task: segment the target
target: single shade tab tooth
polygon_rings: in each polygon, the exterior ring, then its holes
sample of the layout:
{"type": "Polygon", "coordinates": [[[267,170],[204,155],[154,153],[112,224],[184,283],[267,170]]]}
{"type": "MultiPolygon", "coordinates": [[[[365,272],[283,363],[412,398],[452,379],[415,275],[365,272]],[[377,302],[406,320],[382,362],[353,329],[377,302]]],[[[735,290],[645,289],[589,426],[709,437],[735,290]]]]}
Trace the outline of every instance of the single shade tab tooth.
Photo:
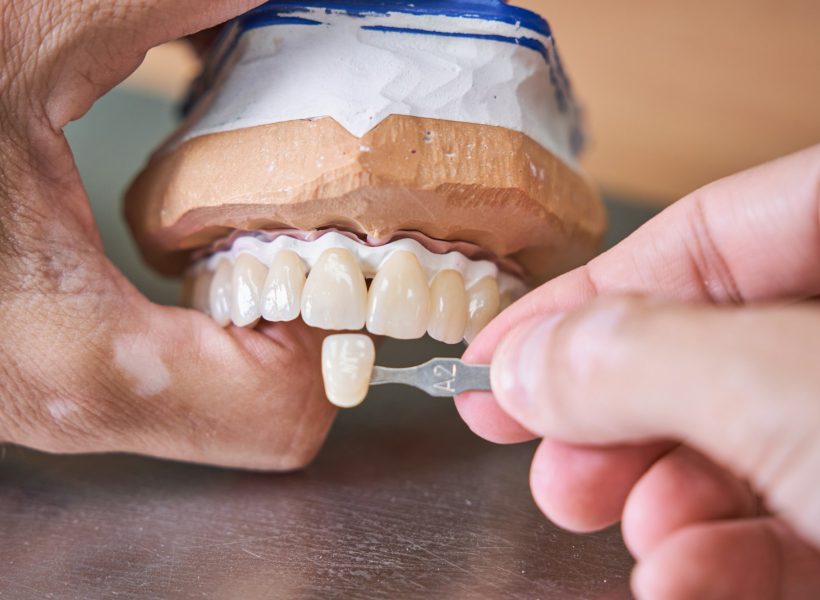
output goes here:
{"type": "Polygon", "coordinates": [[[434,278],[431,284],[431,315],[428,330],[429,335],[434,339],[449,344],[460,343],[464,337],[468,321],[468,301],[463,278],[460,273],[454,270],[445,270],[438,273],[434,278]]]}
{"type": "Polygon", "coordinates": [[[260,297],[268,272],[267,268],[255,257],[246,253],[242,253],[237,258],[233,266],[231,318],[234,324],[239,327],[249,326],[259,320],[261,316],[260,297]]]}
{"type": "Polygon", "coordinates": [[[206,314],[210,314],[210,289],[212,280],[214,276],[214,272],[210,270],[204,270],[195,276],[192,295],[192,303],[191,307],[206,314]]]}
{"type": "Polygon", "coordinates": [[[470,344],[482,329],[499,313],[500,305],[500,297],[498,285],[495,278],[487,277],[480,280],[467,291],[469,319],[464,338],[470,344]]]}
{"type": "Polygon", "coordinates": [[[218,325],[225,327],[231,323],[231,315],[233,267],[228,259],[222,259],[215,270],[211,283],[210,288],[209,300],[211,315],[218,325]]]}
{"type": "Polygon", "coordinates": [[[278,252],[273,258],[261,298],[261,311],[263,319],[273,322],[286,322],[296,320],[300,315],[303,292],[306,281],[307,268],[299,255],[292,251],[284,250],[278,252]]]}
{"type": "Polygon", "coordinates": [[[367,395],[375,362],[375,349],[373,341],[367,336],[362,334],[329,335],[323,342],[322,353],[322,372],[326,395],[331,403],[341,408],[352,408],[362,403],[367,395]]]}
{"type": "Polygon", "coordinates": [[[307,325],[325,330],[359,330],[365,327],[367,304],[367,288],[365,279],[356,259],[351,252],[345,249],[337,248],[327,250],[320,256],[307,278],[302,297],[302,318],[307,325]]]}
{"type": "Polygon", "coordinates": [[[370,286],[367,314],[367,330],[374,334],[383,335],[398,339],[416,339],[424,336],[429,321],[430,307],[430,294],[425,274],[416,256],[412,252],[398,251],[388,257],[379,269],[370,286]]]}

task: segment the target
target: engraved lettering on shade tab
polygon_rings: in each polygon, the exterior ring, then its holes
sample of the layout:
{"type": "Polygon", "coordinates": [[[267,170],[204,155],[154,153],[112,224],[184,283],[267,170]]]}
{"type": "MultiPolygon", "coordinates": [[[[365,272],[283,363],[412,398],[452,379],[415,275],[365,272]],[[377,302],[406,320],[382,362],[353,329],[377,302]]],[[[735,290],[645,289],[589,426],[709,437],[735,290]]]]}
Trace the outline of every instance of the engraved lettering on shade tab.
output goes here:
{"type": "Polygon", "coordinates": [[[455,382],[458,374],[457,365],[453,364],[450,369],[449,369],[442,365],[436,365],[434,369],[434,376],[440,380],[432,386],[435,388],[444,391],[455,393],[455,382]]]}

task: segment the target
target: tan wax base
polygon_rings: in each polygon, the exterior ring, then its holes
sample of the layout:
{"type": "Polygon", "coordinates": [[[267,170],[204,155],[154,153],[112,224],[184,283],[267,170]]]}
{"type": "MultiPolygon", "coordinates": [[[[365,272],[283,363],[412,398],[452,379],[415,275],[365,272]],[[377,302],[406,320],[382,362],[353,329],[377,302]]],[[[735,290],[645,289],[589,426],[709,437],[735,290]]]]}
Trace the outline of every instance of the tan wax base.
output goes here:
{"type": "Polygon", "coordinates": [[[502,128],[415,117],[391,116],[362,138],[356,138],[330,118],[287,122],[204,136],[190,140],[169,153],[155,157],[135,181],[126,198],[126,217],[147,260],[162,272],[177,273],[188,263],[190,251],[237,230],[292,228],[307,230],[335,226],[382,238],[398,230],[418,230],[435,239],[471,241],[500,256],[511,256],[524,267],[532,284],[539,283],[593,257],[605,227],[604,209],[587,181],[525,135],[502,128]]]}

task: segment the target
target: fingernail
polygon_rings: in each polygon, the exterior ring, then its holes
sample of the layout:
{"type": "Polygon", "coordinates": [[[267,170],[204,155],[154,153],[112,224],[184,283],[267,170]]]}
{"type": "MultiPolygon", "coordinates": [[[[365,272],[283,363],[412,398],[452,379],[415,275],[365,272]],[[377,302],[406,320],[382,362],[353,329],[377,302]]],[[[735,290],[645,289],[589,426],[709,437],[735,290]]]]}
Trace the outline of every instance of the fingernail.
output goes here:
{"type": "Polygon", "coordinates": [[[543,393],[545,386],[546,353],[550,345],[550,340],[555,328],[565,317],[566,313],[558,313],[537,321],[530,321],[518,326],[502,341],[493,357],[491,372],[491,379],[494,394],[503,408],[519,419],[528,417],[532,407],[537,402],[539,393],[543,393]]]}

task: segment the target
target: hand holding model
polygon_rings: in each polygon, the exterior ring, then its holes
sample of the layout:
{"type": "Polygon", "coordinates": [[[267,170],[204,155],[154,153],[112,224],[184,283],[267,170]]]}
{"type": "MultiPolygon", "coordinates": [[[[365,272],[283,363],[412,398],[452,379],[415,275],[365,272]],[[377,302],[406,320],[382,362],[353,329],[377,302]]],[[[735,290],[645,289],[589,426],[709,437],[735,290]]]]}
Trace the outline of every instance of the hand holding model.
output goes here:
{"type": "Polygon", "coordinates": [[[626,542],[639,561],[632,584],[642,598],[812,598],[820,596],[820,515],[820,307],[812,299],[820,294],[820,145],[707,186],[674,205],[612,250],[529,294],[495,320],[467,350],[465,361],[484,364],[491,360],[494,395],[472,392],[459,399],[460,413],[477,434],[504,444],[543,436],[531,469],[531,486],[538,505],[556,523],[576,531],[593,531],[621,520],[626,542]]]}
{"type": "Polygon", "coordinates": [[[319,376],[322,333],[299,322],[227,332],[199,312],[155,306],[138,293],[105,256],[80,177],[62,130],[69,122],[83,115],[95,100],[130,74],[152,46],[223,22],[261,2],[249,0],[187,1],[45,2],[3,1],[0,43],[0,275],[0,366],[0,440],[54,452],[123,451],[226,466],[280,470],[302,467],[318,452],[335,411],[326,401],[319,376]]]}

